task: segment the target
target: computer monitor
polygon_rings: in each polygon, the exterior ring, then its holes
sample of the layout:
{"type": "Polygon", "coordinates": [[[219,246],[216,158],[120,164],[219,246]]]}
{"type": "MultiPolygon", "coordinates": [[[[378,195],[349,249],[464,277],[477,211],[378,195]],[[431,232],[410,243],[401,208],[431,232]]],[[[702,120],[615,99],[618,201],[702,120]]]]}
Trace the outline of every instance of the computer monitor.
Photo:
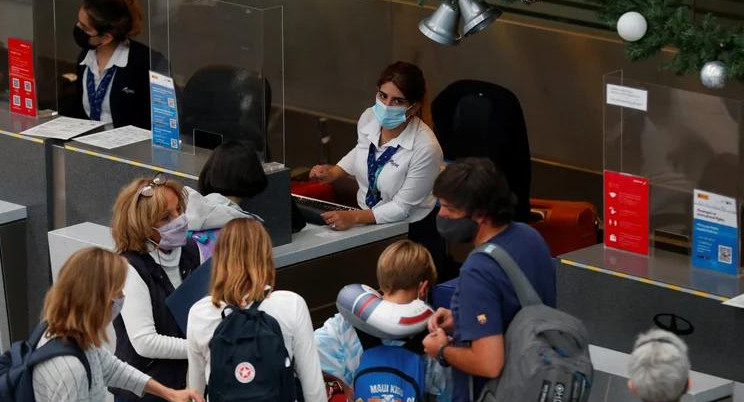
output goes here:
{"type": "Polygon", "coordinates": [[[213,150],[217,147],[223,143],[223,135],[221,134],[208,131],[196,128],[193,129],[194,139],[194,144],[196,147],[208,149],[213,150]]]}

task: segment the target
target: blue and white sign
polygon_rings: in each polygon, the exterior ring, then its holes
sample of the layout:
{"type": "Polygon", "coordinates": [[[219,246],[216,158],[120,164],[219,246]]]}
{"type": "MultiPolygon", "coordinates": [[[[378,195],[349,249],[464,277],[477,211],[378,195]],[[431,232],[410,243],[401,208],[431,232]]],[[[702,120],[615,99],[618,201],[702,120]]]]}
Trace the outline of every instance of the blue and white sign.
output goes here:
{"type": "Polygon", "coordinates": [[[738,274],[739,260],[739,244],[736,199],[696,189],[694,193],[693,210],[693,225],[692,262],[695,267],[713,270],[734,275],[738,274]]]}
{"type": "Polygon", "coordinates": [[[179,139],[178,108],[177,110],[175,89],[173,79],[164,75],[151,71],[150,72],[151,113],[152,119],[152,142],[153,146],[159,146],[177,150],[181,148],[181,143],[179,139]]]}

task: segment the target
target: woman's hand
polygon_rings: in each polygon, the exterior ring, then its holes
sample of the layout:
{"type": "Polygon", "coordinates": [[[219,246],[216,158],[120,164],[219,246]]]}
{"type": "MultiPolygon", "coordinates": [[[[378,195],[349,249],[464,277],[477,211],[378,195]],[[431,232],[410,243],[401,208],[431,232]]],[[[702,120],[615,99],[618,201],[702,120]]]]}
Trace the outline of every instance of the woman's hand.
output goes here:
{"type": "Polygon", "coordinates": [[[191,389],[177,390],[172,389],[163,385],[157,381],[151,378],[145,385],[145,391],[150,394],[158,396],[171,402],[205,402],[203,396],[199,393],[191,389]]]}
{"type": "Polygon", "coordinates": [[[321,215],[325,222],[329,225],[331,229],[341,231],[346,230],[357,224],[375,224],[376,220],[371,209],[361,209],[363,210],[341,211],[333,211],[327,212],[321,215]]]}
{"type": "Polygon", "coordinates": [[[316,179],[324,183],[328,183],[334,181],[341,175],[336,171],[341,169],[334,165],[314,165],[309,174],[310,179],[316,179]]]}
{"type": "Polygon", "coordinates": [[[183,390],[172,390],[171,394],[167,396],[170,402],[203,402],[205,401],[202,395],[193,390],[189,389],[185,389],[183,390]]]}
{"type": "Polygon", "coordinates": [[[341,231],[347,230],[356,224],[359,223],[356,216],[356,211],[331,211],[322,214],[321,216],[331,229],[341,231]]]}

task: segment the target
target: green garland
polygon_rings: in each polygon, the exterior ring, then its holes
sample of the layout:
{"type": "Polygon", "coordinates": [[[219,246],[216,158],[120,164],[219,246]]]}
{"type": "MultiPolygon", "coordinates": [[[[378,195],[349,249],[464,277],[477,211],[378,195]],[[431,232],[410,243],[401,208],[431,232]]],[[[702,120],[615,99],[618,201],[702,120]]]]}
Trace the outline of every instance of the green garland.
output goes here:
{"type": "MultiPolygon", "coordinates": [[[[699,24],[695,22],[690,7],[679,0],[595,0],[601,6],[598,14],[600,19],[615,31],[618,18],[628,11],[635,11],[643,15],[647,22],[648,29],[644,37],[635,42],[627,42],[626,52],[629,59],[636,61],[651,57],[659,53],[667,45],[679,50],[670,61],[663,68],[671,69],[678,74],[698,74],[706,62],[721,61],[728,67],[728,79],[744,81],[744,26],[727,28],[720,25],[715,17],[710,14],[705,15],[699,24]]],[[[492,3],[512,4],[517,1],[532,2],[531,0],[488,0],[492,3]]],[[[419,4],[423,4],[426,0],[418,0],[419,4]]]]}
{"type": "Polygon", "coordinates": [[[744,80],[744,28],[740,26],[732,28],[722,27],[714,16],[706,14],[699,25],[694,22],[690,8],[677,0],[599,0],[602,6],[598,16],[611,27],[615,29],[616,22],[622,14],[631,11],[639,12],[646,19],[648,27],[646,35],[638,41],[627,43],[626,55],[633,61],[648,58],[658,53],[667,45],[678,49],[678,53],[664,67],[672,70],[679,74],[697,74],[706,62],[721,61],[727,66],[729,79],[744,80]]]}

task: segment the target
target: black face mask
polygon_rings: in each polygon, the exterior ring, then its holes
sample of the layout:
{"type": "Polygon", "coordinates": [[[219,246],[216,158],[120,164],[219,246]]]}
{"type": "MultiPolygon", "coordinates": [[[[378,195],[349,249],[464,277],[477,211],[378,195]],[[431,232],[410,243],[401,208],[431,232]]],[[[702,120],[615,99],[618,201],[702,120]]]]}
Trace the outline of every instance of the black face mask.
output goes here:
{"type": "Polygon", "coordinates": [[[469,217],[465,217],[456,219],[450,219],[437,216],[436,221],[437,230],[444,239],[454,242],[461,243],[467,243],[473,240],[478,230],[478,224],[469,217]]]}
{"type": "Polygon", "coordinates": [[[99,45],[92,45],[89,40],[95,36],[93,36],[88,34],[83,30],[76,24],[73,30],[73,37],[76,44],[80,47],[85,50],[92,50],[96,49],[99,45]]]}

